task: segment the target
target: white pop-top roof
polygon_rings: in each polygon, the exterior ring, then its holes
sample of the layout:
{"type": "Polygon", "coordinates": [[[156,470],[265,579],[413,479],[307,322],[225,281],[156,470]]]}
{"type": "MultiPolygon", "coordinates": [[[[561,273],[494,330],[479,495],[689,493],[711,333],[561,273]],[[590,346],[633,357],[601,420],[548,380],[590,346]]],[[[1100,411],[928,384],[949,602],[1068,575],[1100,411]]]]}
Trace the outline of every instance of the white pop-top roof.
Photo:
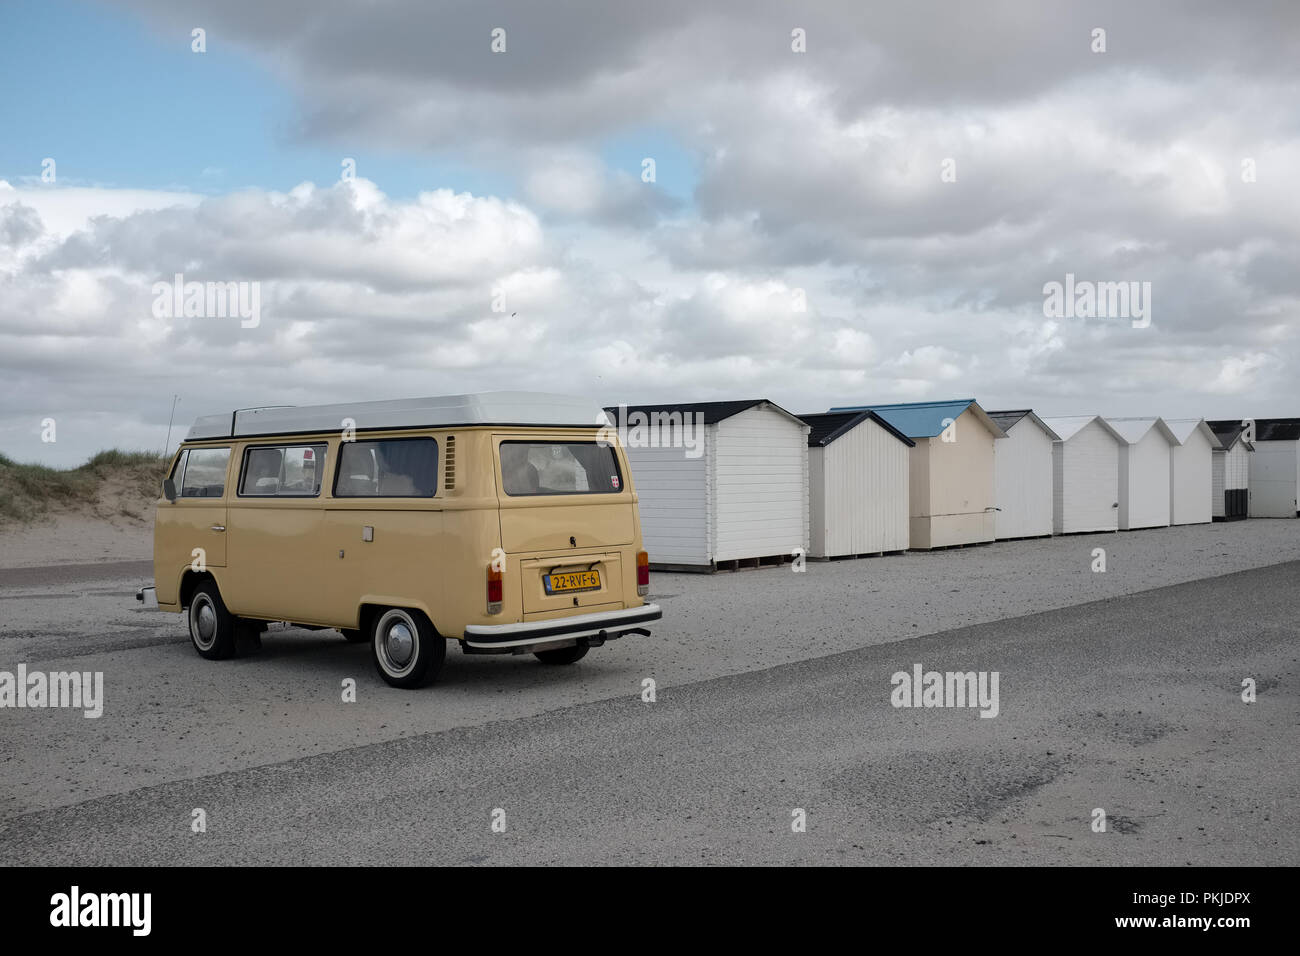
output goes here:
{"type": "Polygon", "coordinates": [[[485,393],[312,406],[279,406],[244,409],[224,414],[197,418],[186,437],[186,441],[219,438],[300,433],[339,432],[349,425],[360,431],[377,429],[446,426],[497,425],[603,427],[611,424],[601,406],[575,397],[545,393],[501,391],[485,393]]]}
{"type": "Polygon", "coordinates": [[[1129,444],[1135,444],[1141,441],[1152,428],[1158,429],[1170,444],[1179,444],[1176,436],[1163,419],[1158,417],[1124,417],[1116,418],[1108,417],[1103,420],[1108,424],[1129,444]]]}
{"type": "Polygon", "coordinates": [[[1194,432],[1201,431],[1207,439],[1212,449],[1222,448],[1222,444],[1204,419],[1187,418],[1185,419],[1166,419],[1165,423],[1173,434],[1179,445],[1184,445],[1194,432]]]}
{"type": "Polygon", "coordinates": [[[1059,440],[1067,441],[1088,425],[1095,421],[1099,422],[1105,431],[1112,435],[1118,442],[1125,439],[1105,419],[1095,415],[1077,416],[1046,417],[1041,420],[1059,436],[1059,440]]]}

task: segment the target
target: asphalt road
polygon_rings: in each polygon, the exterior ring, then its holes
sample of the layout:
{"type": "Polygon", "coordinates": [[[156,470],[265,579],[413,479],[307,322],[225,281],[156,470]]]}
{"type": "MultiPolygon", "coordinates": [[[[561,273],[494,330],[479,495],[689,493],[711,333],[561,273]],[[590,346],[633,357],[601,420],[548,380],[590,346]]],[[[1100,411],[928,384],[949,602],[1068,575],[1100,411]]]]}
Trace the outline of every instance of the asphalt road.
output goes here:
{"type": "MultiPolygon", "coordinates": [[[[654,703],[643,702],[638,685],[613,698],[231,770],[174,779],[55,808],[11,815],[0,822],[0,862],[12,864],[297,863],[387,864],[629,863],[1300,864],[1300,594],[1300,561],[1267,567],[711,679],[662,686],[654,703]],[[970,708],[903,709],[891,706],[891,675],[920,663],[925,669],[998,672],[999,715],[987,720],[970,708]],[[1257,681],[1257,702],[1241,701],[1242,679],[1257,681]],[[206,833],[192,833],[193,810],[206,813],[206,833]],[[1106,833],[1091,828],[1095,809],[1106,811],[1106,833]],[[806,832],[792,832],[792,813],[806,813],[806,832]]],[[[239,719],[256,750],[256,713],[239,719]]],[[[104,751],[119,754],[106,727],[104,751]]]]}

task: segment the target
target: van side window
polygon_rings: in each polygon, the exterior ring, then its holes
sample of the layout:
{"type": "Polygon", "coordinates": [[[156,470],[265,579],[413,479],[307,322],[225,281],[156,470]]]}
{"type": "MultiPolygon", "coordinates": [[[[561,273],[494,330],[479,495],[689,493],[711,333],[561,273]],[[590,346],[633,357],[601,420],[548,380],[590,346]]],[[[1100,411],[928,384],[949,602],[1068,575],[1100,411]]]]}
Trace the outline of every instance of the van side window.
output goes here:
{"type": "Polygon", "coordinates": [[[435,495],[438,460],[437,441],[430,438],[344,442],[340,447],[340,459],[335,480],[334,497],[431,497],[435,495]]]}
{"type": "Polygon", "coordinates": [[[179,498],[221,498],[224,494],[224,485],[231,448],[221,448],[192,448],[187,451],[177,465],[176,474],[181,477],[179,484],[179,498]]]}
{"type": "Polygon", "coordinates": [[[604,442],[550,442],[502,441],[499,450],[504,492],[510,496],[561,494],[618,494],[623,486],[616,456],[612,446],[604,442]]]}
{"type": "Polygon", "coordinates": [[[246,448],[239,488],[239,496],[268,497],[314,497],[319,495],[324,470],[327,446],[323,443],[307,445],[263,446],[246,448]]]}

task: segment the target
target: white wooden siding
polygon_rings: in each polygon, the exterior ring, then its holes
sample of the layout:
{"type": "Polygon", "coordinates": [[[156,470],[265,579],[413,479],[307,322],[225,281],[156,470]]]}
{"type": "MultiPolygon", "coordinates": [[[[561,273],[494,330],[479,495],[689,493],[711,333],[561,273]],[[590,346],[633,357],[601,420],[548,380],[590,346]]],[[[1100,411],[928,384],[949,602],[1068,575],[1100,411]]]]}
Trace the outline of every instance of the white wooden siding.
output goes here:
{"type": "Polygon", "coordinates": [[[1213,515],[1212,445],[1199,426],[1191,432],[1183,444],[1170,448],[1170,524],[1177,525],[1211,522],[1213,515]]]}
{"type": "MultiPolygon", "coordinates": [[[[653,564],[707,565],[710,561],[707,518],[706,458],[687,458],[685,448],[650,447],[625,448],[638,498],[644,546],[653,564]]],[[[712,429],[706,428],[706,449],[712,429]]]]}
{"type": "Polygon", "coordinates": [[[1238,441],[1231,450],[1225,454],[1227,458],[1224,479],[1224,490],[1244,489],[1248,488],[1249,455],[1251,454],[1244,443],[1238,441]]]}
{"type": "Polygon", "coordinates": [[[909,547],[908,500],[909,447],[869,418],[823,448],[809,449],[811,555],[821,557],[903,550],[909,547]]]}
{"type": "Polygon", "coordinates": [[[715,433],[713,469],[715,503],[713,560],[718,561],[783,554],[788,555],[797,547],[808,549],[808,427],[771,408],[757,406],[718,422],[715,433]]]}
{"type": "Polygon", "coordinates": [[[1254,443],[1255,451],[1249,455],[1249,517],[1296,517],[1297,503],[1297,441],[1258,441],[1254,443]]]}
{"type": "Polygon", "coordinates": [[[1010,428],[1007,438],[994,441],[995,485],[998,511],[995,518],[996,537],[1000,539],[1051,535],[1053,528],[1053,440],[1030,416],[1024,416],[1010,428]]]}
{"type": "Polygon", "coordinates": [[[828,492],[824,469],[825,447],[810,447],[808,452],[809,476],[809,555],[819,557],[828,556],[827,539],[830,533],[826,511],[828,492]]]}
{"type": "Polygon", "coordinates": [[[1119,472],[1119,446],[1117,440],[1095,419],[1064,442],[1054,442],[1054,529],[1057,534],[1116,530],[1118,526],[1119,472]]]}
{"type": "Polygon", "coordinates": [[[1138,442],[1122,446],[1120,452],[1120,528],[1124,530],[1168,526],[1170,518],[1170,442],[1158,428],[1153,427],[1146,432],[1138,442]]]}
{"type": "Polygon", "coordinates": [[[1230,450],[1214,450],[1212,464],[1212,513],[1213,517],[1226,517],[1226,506],[1225,491],[1230,490],[1248,489],[1249,457],[1250,453],[1243,442],[1237,441],[1230,450]]]}

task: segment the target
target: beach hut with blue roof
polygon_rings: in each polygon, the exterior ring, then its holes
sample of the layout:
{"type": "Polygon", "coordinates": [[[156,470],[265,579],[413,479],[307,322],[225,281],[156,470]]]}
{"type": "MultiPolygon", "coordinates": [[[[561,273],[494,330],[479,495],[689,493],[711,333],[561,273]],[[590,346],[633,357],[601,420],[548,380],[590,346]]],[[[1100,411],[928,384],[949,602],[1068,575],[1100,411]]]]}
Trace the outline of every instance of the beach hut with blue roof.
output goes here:
{"type": "Polygon", "coordinates": [[[996,533],[996,503],[994,441],[1006,438],[1005,433],[973,399],[945,401],[835,407],[831,412],[872,411],[916,444],[909,451],[909,547],[913,549],[930,549],[993,541],[996,533]]]}

